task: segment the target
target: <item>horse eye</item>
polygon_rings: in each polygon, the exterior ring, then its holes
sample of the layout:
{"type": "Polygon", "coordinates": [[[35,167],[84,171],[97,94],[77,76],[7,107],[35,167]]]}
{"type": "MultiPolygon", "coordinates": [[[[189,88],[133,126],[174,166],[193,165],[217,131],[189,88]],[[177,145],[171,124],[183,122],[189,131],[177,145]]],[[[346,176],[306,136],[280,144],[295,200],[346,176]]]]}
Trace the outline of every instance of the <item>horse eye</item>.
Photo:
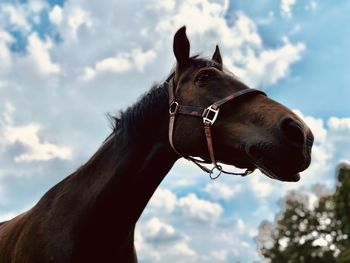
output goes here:
{"type": "Polygon", "coordinates": [[[206,73],[202,73],[204,74],[200,74],[197,78],[196,81],[199,82],[206,82],[210,80],[211,77],[212,76],[206,73]]]}

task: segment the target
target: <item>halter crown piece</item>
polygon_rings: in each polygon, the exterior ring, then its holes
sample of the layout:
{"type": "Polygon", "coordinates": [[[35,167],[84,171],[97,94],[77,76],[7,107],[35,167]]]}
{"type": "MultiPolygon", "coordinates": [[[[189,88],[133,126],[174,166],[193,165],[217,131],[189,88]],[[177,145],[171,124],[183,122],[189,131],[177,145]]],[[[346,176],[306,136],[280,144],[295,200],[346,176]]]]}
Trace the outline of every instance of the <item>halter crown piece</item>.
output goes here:
{"type": "Polygon", "coordinates": [[[175,99],[174,76],[173,73],[164,84],[168,86],[169,96],[169,112],[170,116],[169,125],[169,141],[172,148],[177,154],[194,163],[205,172],[208,173],[211,179],[217,179],[222,173],[227,174],[245,176],[252,173],[255,170],[245,169],[247,171],[240,173],[224,171],[222,166],[218,164],[215,158],[213,147],[213,142],[211,128],[214,124],[220,112],[220,107],[226,103],[236,99],[247,94],[261,94],[265,96],[267,95],[263,92],[255,89],[245,89],[232,94],[218,101],[217,101],[205,108],[194,106],[190,106],[180,105],[175,99]],[[207,161],[184,155],[177,151],[174,145],[173,138],[173,134],[176,114],[188,115],[189,116],[203,118],[204,130],[206,138],[207,146],[211,162],[214,166],[210,169],[203,165],[204,163],[208,163],[207,161]],[[215,176],[214,172],[215,170],[219,171],[215,176]]]}

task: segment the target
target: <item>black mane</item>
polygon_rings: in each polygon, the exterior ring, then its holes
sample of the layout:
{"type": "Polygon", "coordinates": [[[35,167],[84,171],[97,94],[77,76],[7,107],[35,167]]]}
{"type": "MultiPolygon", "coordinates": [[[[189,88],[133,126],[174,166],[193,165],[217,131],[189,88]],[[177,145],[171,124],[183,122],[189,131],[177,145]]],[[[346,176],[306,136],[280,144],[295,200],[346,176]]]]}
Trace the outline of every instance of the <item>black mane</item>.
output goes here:
{"type": "Polygon", "coordinates": [[[152,125],[157,122],[161,115],[168,112],[168,88],[167,81],[159,84],[157,83],[153,85],[151,89],[141,96],[137,102],[125,110],[120,112],[118,116],[110,116],[113,122],[113,134],[117,134],[123,136],[124,138],[128,137],[136,140],[141,130],[144,134],[148,130],[152,130],[152,125]]]}
{"type": "MultiPolygon", "coordinates": [[[[134,104],[125,110],[120,112],[118,116],[108,116],[112,120],[113,134],[117,134],[129,138],[136,139],[140,131],[145,132],[152,129],[152,123],[156,123],[161,115],[168,112],[168,87],[167,82],[171,79],[174,74],[175,70],[173,69],[165,82],[154,84],[150,90],[140,97],[140,99],[134,104]]],[[[218,64],[214,61],[196,55],[191,58],[193,62],[192,64],[194,68],[215,67],[220,68],[218,64]]]]}

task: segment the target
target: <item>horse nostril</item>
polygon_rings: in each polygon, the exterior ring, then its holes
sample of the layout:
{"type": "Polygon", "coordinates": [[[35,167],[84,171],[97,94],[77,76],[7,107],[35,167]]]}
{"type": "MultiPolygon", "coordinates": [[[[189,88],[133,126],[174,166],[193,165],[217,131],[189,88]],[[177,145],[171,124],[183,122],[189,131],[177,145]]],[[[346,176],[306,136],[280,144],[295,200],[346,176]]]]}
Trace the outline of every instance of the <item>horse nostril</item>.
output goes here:
{"type": "Polygon", "coordinates": [[[305,137],[301,126],[296,121],[291,118],[286,118],[282,120],[280,127],[283,133],[289,141],[295,143],[295,144],[300,145],[304,144],[305,137]]]}

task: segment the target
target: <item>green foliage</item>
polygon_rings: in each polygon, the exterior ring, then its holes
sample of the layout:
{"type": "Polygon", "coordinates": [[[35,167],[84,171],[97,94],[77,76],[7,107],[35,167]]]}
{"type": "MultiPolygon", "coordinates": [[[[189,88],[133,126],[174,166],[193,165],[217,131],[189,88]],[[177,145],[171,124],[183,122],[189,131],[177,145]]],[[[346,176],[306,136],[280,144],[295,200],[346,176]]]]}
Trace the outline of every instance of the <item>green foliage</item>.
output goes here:
{"type": "Polygon", "coordinates": [[[350,248],[346,249],[344,249],[339,255],[336,260],[337,263],[349,263],[350,261],[350,248]]]}
{"type": "Polygon", "coordinates": [[[341,231],[347,238],[343,241],[342,246],[349,248],[350,246],[350,231],[350,165],[343,164],[338,167],[337,186],[336,192],[334,196],[336,205],[335,212],[335,217],[339,222],[341,231]]]}
{"type": "Polygon", "coordinates": [[[272,263],[350,263],[350,257],[350,166],[346,165],[340,165],[337,174],[337,187],[335,193],[320,185],[315,186],[312,193],[306,194],[304,192],[296,191],[289,192],[285,198],[281,201],[282,212],[277,216],[274,224],[264,221],[260,226],[257,241],[261,255],[272,263]]]}

